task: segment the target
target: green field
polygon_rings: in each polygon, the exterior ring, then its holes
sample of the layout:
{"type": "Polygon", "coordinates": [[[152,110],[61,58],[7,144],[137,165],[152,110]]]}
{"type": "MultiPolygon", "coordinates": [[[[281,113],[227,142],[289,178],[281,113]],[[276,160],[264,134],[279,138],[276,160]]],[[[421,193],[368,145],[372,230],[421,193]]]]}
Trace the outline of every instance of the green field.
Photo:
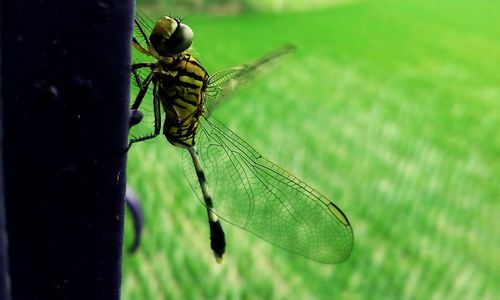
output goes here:
{"type": "MultiPolygon", "coordinates": [[[[169,145],[163,137],[133,147],[129,154],[128,183],[141,198],[146,222],[141,247],[137,255],[124,255],[122,299],[498,299],[500,295],[500,15],[500,1],[394,1],[377,1],[359,1],[315,10],[280,13],[250,13],[234,16],[187,15],[184,20],[195,32],[195,47],[203,64],[211,72],[253,60],[287,42],[293,42],[298,49],[274,68],[235,94],[214,115],[260,152],[331,198],[349,216],[355,235],[354,251],[348,261],[335,265],[319,264],[281,250],[234,226],[224,224],[228,245],[224,264],[216,264],[210,250],[205,210],[185,180],[180,150],[169,145]]],[[[133,227],[127,218],[125,242],[130,243],[133,227]]]]}

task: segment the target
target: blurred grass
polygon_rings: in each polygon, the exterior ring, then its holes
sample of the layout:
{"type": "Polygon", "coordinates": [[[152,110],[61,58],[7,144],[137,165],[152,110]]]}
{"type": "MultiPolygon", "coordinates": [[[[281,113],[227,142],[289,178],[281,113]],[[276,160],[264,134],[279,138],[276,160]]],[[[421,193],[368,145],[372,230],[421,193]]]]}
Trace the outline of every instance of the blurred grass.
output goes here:
{"type": "MultiPolygon", "coordinates": [[[[500,133],[500,39],[500,3],[493,1],[404,1],[381,0],[357,2],[315,11],[274,14],[252,13],[228,17],[189,15],[184,20],[195,32],[195,47],[209,72],[250,61],[288,42],[294,42],[299,50],[269,73],[234,95],[215,115],[259,151],[330,197],[349,217],[355,233],[355,250],[347,262],[333,266],[314,263],[275,248],[246,232],[224,223],[229,247],[224,264],[217,266],[210,251],[205,211],[185,181],[178,149],[171,146],[161,137],[153,142],[134,146],[129,154],[128,182],[142,198],[146,227],[138,255],[124,257],[122,299],[391,299],[494,299],[500,296],[500,223],[497,215],[500,210],[500,133]]],[[[126,241],[131,239],[131,223],[127,218],[126,241]]]]}
{"type": "Polygon", "coordinates": [[[144,8],[151,12],[155,10],[172,11],[173,9],[177,13],[184,13],[201,12],[216,15],[234,15],[242,12],[257,11],[284,11],[317,9],[347,2],[357,1],[355,0],[297,0],[293,1],[275,0],[136,0],[137,6],[144,8]]]}

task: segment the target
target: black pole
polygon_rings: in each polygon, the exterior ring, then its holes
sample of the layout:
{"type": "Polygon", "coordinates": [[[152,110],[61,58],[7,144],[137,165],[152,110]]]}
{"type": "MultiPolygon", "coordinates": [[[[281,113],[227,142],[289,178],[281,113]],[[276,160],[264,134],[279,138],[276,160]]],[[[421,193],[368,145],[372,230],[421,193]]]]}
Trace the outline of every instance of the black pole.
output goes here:
{"type": "MultiPolygon", "coordinates": [[[[3,118],[2,109],[0,105],[0,300],[10,300],[10,285],[8,273],[7,241],[7,233],[5,217],[5,211],[4,188],[3,163],[2,159],[3,157],[2,152],[3,154],[3,118]]],[[[0,74],[0,91],[2,82],[1,73],[0,74]]],[[[0,54],[0,66],[1,64],[1,52],[0,54]]],[[[1,100],[1,94],[0,97],[0,104],[2,103],[1,100]]]]}
{"type": "Polygon", "coordinates": [[[133,16],[133,1],[103,0],[75,0],[71,1],[39,0],[33,1],[1,0],[1,72],[2,86],[4,190],[8,238],[8,260],[12,299],[118,299],[120,290],[125,182],[125,148],[127,144],[128,120],[130,41],[133,16]]]}
{"type": "MultiPolygon", "coordinates": [[[[10,284],[8,272],[7,242],[7,233],[5,215],[5,208],[4,185],[3,162],[3,109],[1,105],[2,103],[2,94],[0,93],[0,299],[7,300],[11,300],[10,291],[10,284]]],[[[2,74],[0,71],[0,91],[2,90],[2,74]]],[[[2,65],[2,57],[1,53],[2,47],[0,47],[0,65],[2,65]]],[[[1,16],[2,6],[0,6],[0,14],[1,16]]],[[[1,29],[0,34],[1,36],[1,29]]]]}

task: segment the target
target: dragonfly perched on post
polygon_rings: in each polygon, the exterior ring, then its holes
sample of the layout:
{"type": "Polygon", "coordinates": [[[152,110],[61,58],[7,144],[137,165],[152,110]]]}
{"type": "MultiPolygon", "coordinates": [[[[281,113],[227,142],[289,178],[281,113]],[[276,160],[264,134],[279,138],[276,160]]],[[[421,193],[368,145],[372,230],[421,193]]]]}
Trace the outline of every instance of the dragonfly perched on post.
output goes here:
{"type": "Polygon", "coordinates": [[[202,65],[189,53],[193,38],[193,31],[178,19],[165,16],[154,22],[148,22],[145,16],[137,15],[135,22],[135,29],[132,45],[141,54],[148,57],[150,61],[131,64],[133,79],[139,90],[131,107],[136,123],[140,121],[143,99],[151,97],[154,122],[150,132],[139,136],[130,136],[129,145],[157,137],[161,132],[172,145],[183,148],[185,174],[192,188],[207,210],[210,231],[211,247],[217,261],[221,261],[225,250],[225,237],[219,218],[244,229],[275,245],[291,252],[322,263],[335,263],[343,261],[349,257],[353,246],[353,232],[346,215],[331,201],[302,181],[262,156],[247,143],[211,115],[224,94],[261,67],[289,52],[292,47],[287,45],[265,56],[254,63],[235,67],[209,75],[202,65]]]}

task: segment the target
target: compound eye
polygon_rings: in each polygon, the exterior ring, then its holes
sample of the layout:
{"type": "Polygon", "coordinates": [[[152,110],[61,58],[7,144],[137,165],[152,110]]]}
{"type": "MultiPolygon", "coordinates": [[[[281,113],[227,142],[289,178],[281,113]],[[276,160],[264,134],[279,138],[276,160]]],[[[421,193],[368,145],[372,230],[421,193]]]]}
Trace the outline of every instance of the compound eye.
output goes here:
{"type": "Polygon", "coordinates": [[[186,50],[191,46],[193,39],[193,32],[189,26],[181,23],[179,19],[173,19],[169,17],[163,17],[158,20],[149,38],[151,43],[160,56],[181,54],[180,53],[186,50]]]}
{"type": "Polygon", "coordinates": [[[192,29],[188,26],[179,22],[177,28],[174,32],[170,38],[170,42],[172,54],[177,54],[182,52],[186,50],[191,46],[193,39],[193,33],[192,29]]]}

